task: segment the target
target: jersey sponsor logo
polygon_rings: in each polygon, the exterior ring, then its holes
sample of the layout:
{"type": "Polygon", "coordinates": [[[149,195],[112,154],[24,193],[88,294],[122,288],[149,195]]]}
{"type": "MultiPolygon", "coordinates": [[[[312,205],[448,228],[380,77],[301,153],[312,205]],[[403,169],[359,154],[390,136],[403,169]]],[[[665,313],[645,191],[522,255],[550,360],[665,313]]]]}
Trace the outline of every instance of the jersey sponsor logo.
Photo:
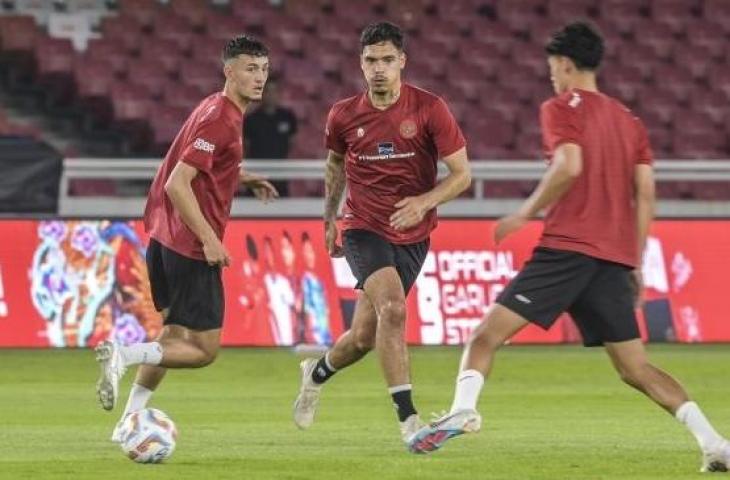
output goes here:
{"type": "Polygon", "coordinates": [[[358,127],[356,134],[358,138],[362,138],[364,136],[365,132],[363,128],[361,126],[359,129],[358,127]]]}
{"type": "Polygon", "coordinates": [[[378,155],[393,155],[395,152],[395,148],[392,142],[387,142],[385,143],[379,143],[378,146],[378,155]]]}
{"type": "Polygon", "coordinates": [[[403,138],[408,139],[414,138],[417,132],[417,127],[415,121],[411,119],[407,119],[402,121],[399,128],[400,134],[403,138]]]}
{"type": "Polygon", "coordinates": [[[410,158],[415,156],[415,152],[397,153],[393,142],[381,142],[377,144],[377,155],[360,155],[356,158],[361,161],[368,161],[391,160],[410,158]]]}
{"type": "Polygon", "coordinates": [[[530,299],[521,294],[514,295],[516,296],[514,297],[519,301],[526,304],[531,304],[532,302],[530,299]]]}
{"type": "Polygon", "coordinates": [[[215,145],[201,138],[196,138],[193,144],[193,148],[208,153],[213,153],[215,149],[215,145]]]}

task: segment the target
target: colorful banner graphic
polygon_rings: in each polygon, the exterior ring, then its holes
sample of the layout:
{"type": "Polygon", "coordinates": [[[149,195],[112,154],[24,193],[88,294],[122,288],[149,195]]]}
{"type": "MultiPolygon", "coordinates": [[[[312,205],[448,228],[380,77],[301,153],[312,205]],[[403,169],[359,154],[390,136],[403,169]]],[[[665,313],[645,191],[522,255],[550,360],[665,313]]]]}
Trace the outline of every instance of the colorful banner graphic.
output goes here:
{"type": "MultiPolygon", "coordinates": [[[[89,347],[108,337],[126,344],[154,338],[163,325],[153,305],[144,257],[148,240],[139,221],[77,220],[50,221],[0,220],[0,347],[89,347]]],[[[229,223],[225,243],[234,260],[224,271],[226,303],[223,343],[227,345],[294,345],[327,346],[349,327],[357,298],[353,277],[344,259],[329,259],[324,248],[322,223],[316,220],[236,220],[229,223]]],[[[536,221],[498,247],[491,242],[492,220],[442,220],[432,237],[431,250],[408,300],[407,340],[412,344],[462,344],[481,320],[485,311],[528,259],[542,228],[536,221]]],[[[726,293],[725,272],[730,271],[730,221],[656,221],[648,244],[643,266],[647,301],[639,315],[642,334],[648,341],[730,342],[730,326],[721,302],[726,293]]],[[[512,340],[516,343],[552,343],[580,341],[580,335],[567,314],[549,332],[530,325],[512,340]]]]}

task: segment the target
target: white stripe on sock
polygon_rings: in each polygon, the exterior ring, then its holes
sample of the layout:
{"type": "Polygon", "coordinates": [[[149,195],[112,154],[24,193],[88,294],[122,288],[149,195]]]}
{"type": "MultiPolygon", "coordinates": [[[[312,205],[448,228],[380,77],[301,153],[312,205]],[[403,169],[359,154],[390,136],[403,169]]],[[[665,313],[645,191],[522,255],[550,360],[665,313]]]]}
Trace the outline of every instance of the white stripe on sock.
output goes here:
{"type": "Polygon", "coordinates": [[[399,385],[391,387],[388,388],[388,391],[391,395],[396,393],[405,391],[412,390],[412,384],[402,384],[404,385],[399,385]]]}

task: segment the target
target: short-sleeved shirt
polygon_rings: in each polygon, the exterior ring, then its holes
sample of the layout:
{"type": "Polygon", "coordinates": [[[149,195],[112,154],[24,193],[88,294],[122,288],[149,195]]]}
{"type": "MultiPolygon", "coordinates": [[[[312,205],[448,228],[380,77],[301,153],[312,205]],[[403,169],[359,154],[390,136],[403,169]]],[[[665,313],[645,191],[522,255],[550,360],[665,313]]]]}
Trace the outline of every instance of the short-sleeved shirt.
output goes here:
{"type": "Polygon", "coordinates": [[[580,175],[565,194],[547,211],[540,246],[578,252],[597,258],[636,267],[638,260],[638,238],[634,191],[635,167],[639,164],[652,164],[653,157],[645,127],[621,102],[601,93],[575,89],[552,98],[541,105],[540,117],[545,158],[550,162],[557,147],[566,143],[576,144],[581,147],[583,167],[580,175]]]}
{"type": "Polygon", "coordinates": [[[216,93],[204,99],[190,115],[174,140],[151,185],[144,216],[145,227],[149,234],[164,246],[180,254],[194,259],[205,260],[201,242],[184,222],[165,191],[165,184],[178,162],[183,162],[197,169],[198,173],[192,182],[192,188],[203,215],[218,237],[222,240],[230,213],[232,200],[239,183],[239,166],[243,156],[242,139],[243,114],[233,102],[221,93],[216,93]]]}
{"type": "Polygon", "coordinates": [[[384,110],[375,109],[366,92],[337,102],[330,111],[327,119],[325,143],[328,149],[345,156],[345,170],[348,188],[347,198],[343,211],[343,229],[367,229],[396,244],[411,244],[425,240],[436,225],[436,209],[429,211],[418,225],[404,231],[397,231],[390,227],[390,216],[396,211],[395,204],[404,198],[423,194],[435,188],[437,177],[437,161],[456,152],[465,146],[464,136],[444,101],[432,93],[404,83],[396,102],[384,110]]]}

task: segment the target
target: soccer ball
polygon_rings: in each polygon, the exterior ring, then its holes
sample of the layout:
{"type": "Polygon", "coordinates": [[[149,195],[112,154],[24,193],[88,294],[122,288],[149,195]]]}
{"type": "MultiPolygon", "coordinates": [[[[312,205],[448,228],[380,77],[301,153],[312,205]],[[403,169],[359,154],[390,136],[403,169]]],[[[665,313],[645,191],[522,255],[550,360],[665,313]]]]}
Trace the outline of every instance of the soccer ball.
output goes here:
{"type": "Polygon", "coordinates": [[[138,463],[158,463],[170,457],[176,447],[177,429],[172,420],[163,412],[157,409],[147,408],[129,414],[124,421],[121,432],[121,448],[129,458],[138,463]]]}

